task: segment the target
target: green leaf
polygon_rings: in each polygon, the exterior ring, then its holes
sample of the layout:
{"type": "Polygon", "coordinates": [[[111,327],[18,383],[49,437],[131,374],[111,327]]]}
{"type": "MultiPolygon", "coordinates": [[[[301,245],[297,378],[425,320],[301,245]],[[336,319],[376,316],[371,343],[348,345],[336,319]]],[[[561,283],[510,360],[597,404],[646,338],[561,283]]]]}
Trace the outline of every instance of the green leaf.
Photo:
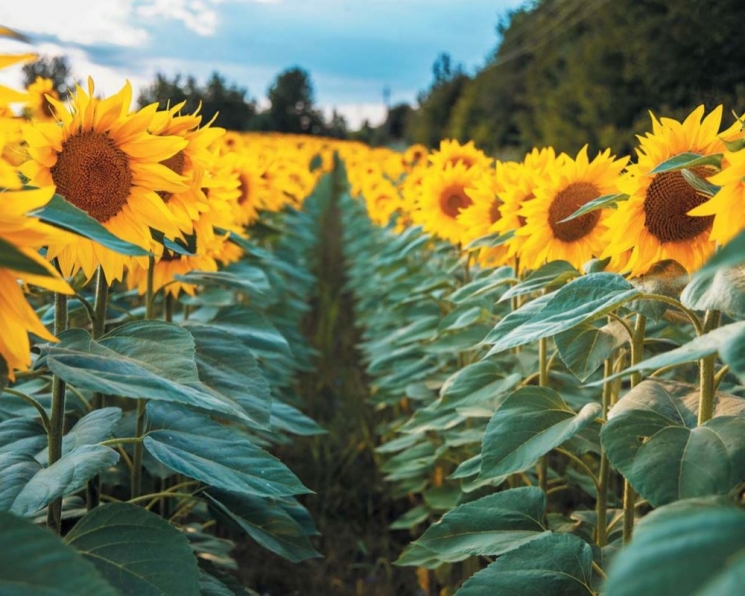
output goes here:
{"type": "Polygon", "coordinates": [[[541,308],[534,305],[542,299],[533,300],[502,320],[485,339],[483,343],[494,344],[487,355],[495,354],[511,348],[531,343],[539,339],[552,336],[572,328],[581,323],[591,321],[612,311],[641,293],[618,274],[602,272],[587,275],[576,279],[549,296],[546,301],[541,301],[541,308]],[[514,323],[521,316],[524,311],[528,316],[515,327],[514,323]]]}
{"type": "Polygon", "coordinates": [[[613,466],[627,478],[641,496],[648,500],[652,506],[658,507],[680,499],[725,494],[745,478],[745,399],[720,394],[715,404],[715,418],[697,427],[698,390],[693,386],[667,381],[648,380],[639,384],[622,398],[609,413],[608,420],[601,432],[601,441],[613,466]]]}
{"type": "Polygon", "coordinates": [[[0,423],[0,454],[9,452],[33,455],[37,453],[48,444],[47,436],[41,423],[35,419],[25,418],[12,418],[0,423]]]}
{"type": "Polygon", "coordinates": [[[541,536],[546,530],[542,523],[546,502],[544,491],[534,487],[523,487],[489,495],[459,506],[446,513],[437,523],[432,525],[409,547],[402,554],[395,564],[434,568],[444,563],[460,561],[472,556],[501,555],[541,536]],[[423,547],[424,558],[417,556],[417,547],[423,547]]]}
{"type": "Polygon", "coordinates": [[[50,532],[7,512],[0,512],[0,542],[6,546],[0,559],[0,593],[9,596],[119,596],[118,592],[102,578],[94,566],[50,532]]]}
{"type": "Polygon", "coordinates": [[[675,366],[697,361],[703,358],[716,354],[721,350],[727,349],[728,359],[733,358],[736,368],[740,350],[733,350],[729,347],[735,342],[745,340],[745,322],[741,321],[720,327],[706,334],[697,337],[679,347],[645,360],[607,378],[610,379],[620,377],[638,371],[647,371],[669,366],[675,366]]]}
{"type": "Polygon", "coordinates": [[[695,276],[685,288],[681,296],[681,302],[690,309],[699,311],[712,310],[719,310],[741,318],[745,315],[745,272],[741,266],[731,268],[720,268],[709,276],[695,276]]]}
{"type": "Polygon", "coordinates": [[[484,248],[493,248],[504,244],[513,238],[515,234],[514,229],[503,233],[494,233],[474,240],[466,245],[465,250],[469,251],[484,248]]]}
{"type": "Polygon", "coordinates": [[[208,324],[230,332],[237,336],[259,357],[275,358],[279,355],[292,356],[292,353],[285,338],[263,314],[246,306],[238,304],[220,310],[218,314],[208,324]]]}
{"type": "Polygon", "coordinates": [[[253,422],[262,427],[269,425],[272,408],[272,398],[270,388],[259,367],[255,358],[238,337],[223,329],[207,325],[203,325],[188,323],[184,328],[192,335],[195,345],[195,356],[198,373],[201,382],[220,394],[240,405],[253,422]]]}
{"type": "Polygon", "coordinates": [[[620,323],[615,322],[600,328],[588,323],[582,323],[575,327],[556,335],[554,339],[561,359],[570,370],[579,380],[584,381],[592,375],[612,354],[615,349],[629,340],[628,335],[620,323]]]}
{"type": "MultiPolygon", "coordinates": [[[[469,578],[457,592],[457,596],[493,596],[505,594],[524,596],[594,596],[595,592],[592,588],[592,563],[593,559],[591,547],[584,541],[574,535],[549,533],[535,539],[515,550],[506,553],[486,568],[469,578]]],[[[657,592],[636,592],[637,596],[644,594],[653,594],[657,592]]]]}
{"type": "Polygon", "coordinates": [[[83,445],[72,450],[66,455],[50,466],[37,471],[17,493],[13,499],[10,511],[24,517],[33,515],[41,509],[57,499],[76,492],[84,487],[88,480],[98,475],[117,463],[119,459],[119,453],[108,447],[97,445],[83,445]]]}
{"type": "Polygon", "coordinates": [[[241,529],[263,547],[288,560],[295,562],[322,556],[313,547],[304,529],[275,500],[259,497],[214,490],[210,490],[206,495],[213,507],[236,526],[241,529]]]}
{"type": "Polygon", "coordinates": [[[721,168],[723,154],[701,155],[696,153],[684,152],[670,158],[664,161],[653,169],[650,173],[655,174],[705,166],[713,166],[721,168]]]}
{"type": "Polygon", "coordinates": [[[9,511],[18,495],[31,480],[42,468],[40,464],[28,453],[9,452],[0,454],[0,478],[2,478],[2,482],[0,482],[0,511],[9,511]]]}
{"type": "Polygon", "coordinates": [[[523,281],[509,289],[500,299],[500,301],[505,301],[517,296],[521,296],[542,290],[554,289],[581,275],[577,269],[567,262],[562,260],[548,262],[534,271],[523,281]]]}
{"type": "Polygon", "coordinates": [[[0,237],[0,268],[4,269],[8,269],[15,272],[31,274],[46,277],[54,277],[52,273],[46,268],[31,258],[27,256],[13,244],[0,237]]]}
{"type": "Polygon", "coordinates": [[[619,553],[610,567],[603,594],[607,596],[637,596],[643,594],[686,596],[728,596],[741,593],[745,558],[745,512],[735,507],[708,507],[704,509],[689,508],[674,515],[666,513],[667,507],[663,507],[647,516],[639,525],[630,544],[619,553]]]}
{"type": "Polygon", "coordinates": [[[483,442],[482,453],[481,478],[489,478],[522,471],[530,467],[542,456],[563,443],[576,434],[583,428],[594,421],[601,411],[601,406],[596,403],[586,404],[577,414],[570,408],[556,391],[546,387],[525,387],[514,392],[504,400],[489,422],[483,442]]]}
{"type": "Polygon", "coordinates": [[[247,436],[234,428],[222,425],[204,416],[181,407],[165,403],[149,402],[147,406],[147,419],[151,430],[144,439],[144,444],[149,453],[162,464],[177,472],[223,490],[258,496],[279,497],[310,492],[282,462],[249,441],[247,436]]]}
{"type": "Polygon", "coordinates": [[[392,530],[411,530],[428,519],[430,514],[429,509],[423,505],[418,505],[401,516],[391,523],[389,527],[392,530]]]}
{"type": "Polygon", "coordinates": [[[700,194],[704,196],[712,197],[722,188],[709,182],[704,178],[698,175],[693,170],[683,169],[681,173],[688,184],[696,190],[700,194]]]}
{"type": "MultiPolygon", "coordinates": [[[[95,444],[108,439],[112,436],[114,429],[122,417],[122,410],[113,406],[92,411],[77,422],[63,438],[62,443],[62,456],[66,455],[79,446],[95,444]]],[[[48,450],[44,449],[36,455],[36,459],[45,466],[48,462],[48,450]]]]}
{"type": "Polygon", "coordinates": [[[629,195],[622,193],[616,193],[614,194],[604,195],[590,201],[582,206],[569,216],[558,222],[559,223],[564,223],[573,220],[586,214],[600,209],[609,208],[617,208],[617,203],[625,201],[629,199],[629,195]]]}
{"type": "Polygon", "coordinates": [[[47,346],[47,364],[52,372],[79,389],[125,397],[175,402],[218,413],[248,422],[249,418],[241,407],[214,393],[200,382],[195,361],[195,344],[192,336],[184,327],[159,321],[141,321],[122,325],[104,336],[96,343],[84,329],[72,329],[61,334],[59,344],[47,346]]]}
{"type": "Polygon", "coordinates": [[[215,272],[193,271],[184,275],[177,275],[174,277],[180,281],[193,285],[214,286],[223,286],[233,288],[254,296],[258,296],[265,295],[270,289],[269,283],[267,277],[261,269],[255,267],[245,266],[239,272],[235,272],[224,270],[215,272]]]}
{"type": "Polygon", "coordinates": [[[34,213],[41,221],[84,237],[94,241],[109,249],[121,254],[129,256],[146,256],[150,253],[141,247],[121,239],[111,233],[95,219],[65,200],[62,196],[55,194],[49,203],[39,211],[34,213]]]}
{"type": "Polygon", "coordinates": [[[83,517],[67,535],[65,541],[93,563],[103,577],[123,594],[136,594],[140,596],[158,596],[166,594],[199,596],[199,576],[197,562],[186,537],[165,520],[141,507],[124,503],[115,503],[97,507],[83,517]]]}

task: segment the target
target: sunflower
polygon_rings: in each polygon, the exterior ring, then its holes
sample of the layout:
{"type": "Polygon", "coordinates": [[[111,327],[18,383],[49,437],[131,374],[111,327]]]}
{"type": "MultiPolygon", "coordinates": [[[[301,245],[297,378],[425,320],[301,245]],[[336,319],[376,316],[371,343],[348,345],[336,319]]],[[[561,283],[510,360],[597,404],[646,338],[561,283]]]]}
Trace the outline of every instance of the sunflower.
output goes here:
{"type": "MultiPolygon", "coordinates": [[[[657,119],[652,115],[653,131],[640,139],[637,164],[632,165],[619,183],[619,189],[629,196],[608,219],[609,230],[605,238],[607,245],[604,255],[613,258],[611,264],[615,270],[629,271],[634,277],[643,274],[656,262],[670,259],[676,261],[690,272],[699,268],[715,249],[715,242],[710,238],[713,216],[689,215],[690,211],[706,201],[686,180],[680,171],[651,173],[659,164],[672,157],[685,152],[706,156],[725,151],[724,143],[718,136],[731,137],[739,130],[738,124],[719,135],[723,107],[718,107],[704,118],[704,106],[699,106],[682,123],[668,118],[657,119]]],[[[715,171],[712,167],[693,167],[693,173],[708,179],[715,171]]]]}
{"type": "MultiPolygon", "coordinates": [[[[556,166],[558,159],[553,147],[540,149],[534,148],[527,154],[522,162],[506,162],[496,170],[497,183],[500,188],[499,198],[501,202],[499,209],[500,217],[494,221],[492,232],[504,234],[510,231],[516,231],[526,225],[526,219],[520,212],[524,205],[534,198],[534,189],[546,179],[556,166]]],[[[506,258],[520,257],[521,247],[521,236],[516,236],[502,244],[506,252],[506,258]]]]}
{"type": "Polygon", "coordinates": [[[27,108],[27,116],[31,119],[39,121],[54,121],[54,116],[53,107],[47,99],[47,95],[59,101],[59,96],[54,87],[54,82],[50,79],[38,76],[27,88],[28,97],[27,108]]]}
{"type": "Polygon", "coordinates": [[[41,322],[25,298],[21,283],[31,284],[64,294],[73,294],[71,288],[47,262],[37,252],[38,248],[50,241],[60,241],[61,232],[42,223],[28,213],[47,204],[55,192],[49,187],[29,190],[5,190],[0,193],[0,240],[10,245],[47,271],[48,275],[36,275],[0,267],[0,356],[7,363],[10,379],[15,380],[14,370],[27,370],[31,363],[29,333],[49,341],[57,341],[41,322]]]}
{"type": "MultiPolygon", "coordinates": [[[[117,94],[107,99],[99,99],[94,96],[93,80],[89,79],[87,93],[78,85],[69,110],[60,102],[48,97],[59,123],[33,123],[23,128],[31,159],[21,166],[23,172],[36,186],[52,186],[71,203],[86,212],[116,236],[147,249],[151,246],[151,227],[172,238],[180,233],[166,205],[156,191],[176,193],[185,190],[184,178],[161,163],[185,148],[188,142],[182,137],[152,135],[147,130],[156,115],[157,103],[133,113],[128,112],[132,97],[129,82],[117,94]]],[[[63,275],[71,276],[82,270],[89,279],[100,264],[108,281],[121,280],[128,257],[116,253],[91,240],[71,235],[67,242],[48,246],[47,259],[57,258],[63,275]]]]}
{"type": "Polygon", "coordinates": [[[180,231],[187,235],[193,233],[193,222],[198,218],[200,213],[208,209],[206,197],[201,187],[202,177],[215,158],[210,148],[226,131],[221,128],[213,127],[208,123],[200,128],[202,117],[198,114],[199,108],[192,114],[181,114],[185,101],[167,110],[157,112],[149,127],[149,132],[159,136],[173,135],[184,139],[187,143],[185,147],[161,163],[176,174],[184,177],[187,188],[180,192],[159,191],[158,194],[162,199],[180,231]]]}
{"type": "MultiPolygon", "coordinates": [[[[512,168],[515,164],[510,162],[504,163],[498,161],[493,171],[482,175],[469,187],[465,188],[465,193],[472,201],[471,205],[461,210],[457,217],[458,222],[463,226],[462,242],[467,243],[496,232],[495,226],[501,218],[501,208],[503,204],[501,197],[505,189],[503,185],[504,177],[501,171],[512,168]]],[[[493,248],[484,248],[479,250],[479,262],[486,266],[495,266],[502,263],[507,253],[505,247],[501,245],[493,248]]]]}
{"type": "Polygon", "coordinates": [[[428,153],[427,147],[421,144],[416,144],[407,148],[403,156],[403,163],[407,171],[410,171],[419,164],[427,161],[428,153]]]}
{"type": "Polygon", "coordinates": [[[562,221],[588,202],[607,194],[615,193],[617,179],[629,158],[614,159],[609,149],[599,153],[595,159],[589,160],[586,146],[580,150],[575,160],[567,155],[558,159],[547,176],[535,187],[534,198],[524,203],[518,213],[525,218],[525,224],[515,232],[519,239],[522,259],[526,267],[534,269],[551,260],[566,260],[576,267],[580,267],[594,256],[598,256],[604,248],[602,237],[606,229],[607,213],[603,210],[597,210],[567,222],[562,221]]]}
{"type": "Polygon", "coordinates": [[[422,179],[420,193],[417,199],[418,212],[414,221],[422,224],[425,230],[451,242],[456,244],[462,241],[466,230],[462,223],[458,219],[458,215],[473,203],[466,190],[474,185],[483,173],[479,168],[469,167],[459,162],[454,165],[448,164],[442,169],[436,168],[429,168],[425,173],[422,179]]]}
{"type": "Polygon", "coordinates": [[[373,183],[363,191],[363,195],[366,201],[368,212],[372,221],[381,226],[385,226],[389,223],[391,216],[399,210],[401,201],[398,191],[395,185],[388,180],[384,178],[373,183]]]}
{"type": "Polygon", "coordinates": [[[446,140],[441,141],[439,149],[429,156],[429,160],[433,166],[441,169],[449,165],[463,164],[466,168],[477,167],[483,169],[490,168],[492,160],[480,150],[476,148],[472,140],[462,146],[457,140],[446,140]]]}

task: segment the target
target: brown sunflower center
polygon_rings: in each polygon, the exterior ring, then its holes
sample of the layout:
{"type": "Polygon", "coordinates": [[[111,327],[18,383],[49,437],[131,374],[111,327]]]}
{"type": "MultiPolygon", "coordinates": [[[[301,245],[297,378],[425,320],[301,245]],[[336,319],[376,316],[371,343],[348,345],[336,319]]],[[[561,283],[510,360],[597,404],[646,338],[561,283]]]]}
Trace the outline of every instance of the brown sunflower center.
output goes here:
{"type": "Polygon", "coordinates": [[[51,169],[51,174],[59,194],[100,222],[105,222],[119,213],[127,201],[132,185],[132,175],[128,157],[107,134],[91,131],[75,134],[64,142],[56,163],[51,169]]]}
{"type": "MultiPolygon", "coordinates": [[[[182,175],[185,168],[185,156],[182,150],[160,163],[168,168],[177,174],[182,175]]],[[[157,193],[166,204],[169,201],[173,193],[165,191],[158,191],[157,193]]]]}
{"type": "Polygon", "coordinates": [[[466,195],[462,187],[458,186],[454,186],[446,189],[441,195],[440,202],[441,211],[447,216],[453,219],[455,219],[461,210],[464,209],[472,204],[472,200],[466,195]]]}
{"type": "MultiPolygon", "coordinates": [[[[680,171],[660,173],[655,176],[646,193],[644,202],[645,228],[662,243],[669,242],[677,242],[689,240],[710,229],[714,216],[698,217],[690,216],[686,213],[709,199],[699,194],[686,180],[680,171]]],[[[711,175],[711,171],[704,167],[691,169],[697,175],[701,177],[711,175]]]]}
{"type": "Polygon", "coordinates": [[[490,223],[493,224],[501,219],[501,215],[500,208],[503,203],[499,198],[495,198],[490,208],[489,213],[490,223]]]}
{"type": "Polygon", "coordinates": [[[600,196],[600,192],[594,184],[583,182],[577,182],[569,185],[554,197],[548,211],[548,222],[555,237],[564,242],[574,242],[588,235],[598,223],[600,216],[599,210],[593,211],[569,221],[560,223],[588,202],[600,196]]]}

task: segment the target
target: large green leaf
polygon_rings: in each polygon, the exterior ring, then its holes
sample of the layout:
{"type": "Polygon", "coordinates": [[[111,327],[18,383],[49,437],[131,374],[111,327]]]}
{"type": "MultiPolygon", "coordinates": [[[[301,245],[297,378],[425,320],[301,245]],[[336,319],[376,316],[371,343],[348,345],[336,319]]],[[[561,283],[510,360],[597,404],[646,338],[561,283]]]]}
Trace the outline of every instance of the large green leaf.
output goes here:
{"type": "MultiPolygon", "coordinates": [[[[37,471],[20,489],[13,498],[10,511],[22,516],[30,516],[57,499],[76,492],[84,487],[87,481],[103,472],[118,462],[119,458],[119,453],[108,447],[97,445],[83,445],[72,450],[66,455],[50,466],[37,471]]],[[[31,466],[27,465],[24,469],[29,470],[31,466]]]]}
{"type": "Polygon", "coordinates": [[[521,379],[521,375],[515,373],[505,376],[503,370],[504,366],[494,359],[485,359],[466,366],[447,379],[440,390],[440,398],[437,405],[439,407],[445,406],[452,408],[478,404],[488,400],[495,400],[513,388],[521,379]]]}
{"type": "Polygon", "coordinates": [[[689,152],[683,152],[664,161],[655,167],[651,172],[653,174],[689,169],[697,167],[710,166],[721,167],[722,161],[722,154],[715,154],[705,155],[689,152]]]}
{"type": "Polygon", "coordinates": [[[525,387],[514,392],[507,397],[489,421],[483,443],[482,450],[481,478],[490,478],[522,471],[530,467],[542,456],[574,436],[583,428],[594,421],[601,411],[601,406],[596,403],[586,404],[577,414],[570,408],[556,391],[546,387],[525,387]]]}
{"type": "Polygon", "coordinates": [[[582,323],[573,328],[556,335],[554,339],[560,357],[564,363],[582,382],[592,375],[612,354],[614,350],[629,339],[628,335],[620,324],[614,323],[601,327],[597,327],[589,323],[582,323]]]}
{"type": "Polygon", "coordinates": [[[141,507],[124,503],[116,503],[97,507],[80,520],[65,538],[66,542],[78,551],[95,566],[103,577],[121,593],[140,596],[185,595],[199,596],[199,576],[197,562],[186,537],[165,520],[141,507]]]}
{"type": "Polygon", "coordinates": [[[454,508],[443,516],[441,520],[427,529],[424,534],[405,550],[395,564],[419,566],[434,568],[444,563],[464,560],[470,556],[501,555],[541,536],[546,530],[542,522],[546,506],[545,492],[535,487],[523,487],[489,495],[454,508]]]}
{"type": "Polygon", "coordinates": [[[44,277],[53,277],[53,274],[46,268],[31,258],[27,256],[13,244],[0,237],[0,268],[4,269],[8,269],[15,272],[31,274],[44,277]]]}
{"type": "Polygon", "coordinates": [[[697,426],[698,388],[677,383],[648,380],[639,384],[622,398],[610,412],[608,421],[601,431],[602,443],[613,466],[625,476],[641,496],[657,507],[680,499],[725,494],[745,478],[745,400],[737,397],[720,395],[716,403],[715,417],[702,426],[697,426]]]}
{"type": "Polygon", "coordinates": [[[694,280],[711,277],[718,271],[725,268],[735,267],[745,262],[745,229],[739,233],[715,253],[699,271],[693,277],[694,280]]]}
{"type": "Polygon", "coordinates": [[[295,562],[322,556],[313,547],[308,536],[300,524],[282,508],[279,502],[273,499],[233,493],[211,489],[207,495],[215,509],[236,526],[241,529],[262,546],[288,560],[295,562]]]}
{"type": "Polygon", "coordinates": [[[720,268],[710,276],[695,276],[685,288],[681,295],[681,302],[689,308],[697,311],[718,310],[742,318],[745,314],[745,270],[741,267],[720,268]]]}
{"type": "Polygon", "coordinates": [[[55,194],[50,202],[39,211],[35,215],[42,221],[92,240],[118,253],[130,256],[148,256],[148,251],[136,245],[121,239],[111,233],[96,220],[64,199],[62,196],[55,194]]]}
{"type": "MultiPolygon", "coordinates": [[[[595,592],[592,588],[592,550],[586,542],[570,534],[556,534],[550,533],[535,539],[522,546],[503,555],[493,563],[467,580],[457,592],[457,596],[494,596],[498,595],[541,596],[594,596],[595,592]]],[[[642,594],[655,594],[655,592],[636,592],[638,596],[642,594]]]]}
{"type": "MultiPolygon", "coordinates": [[[[95,444],[105,440],[111,438],[114,429],[122,417],[122,412],[120,408],[108,407],[91,412],[78,421],[63,438],[62,445],[62,456],[66,455],[79,446],[95,444]]],[[[43,450],[36,455],[36,459],[45,466],[48,462],[48,450],[43,450]]]]}
{"type": "Polygon", "coordinates": [[[272,408],[272,398],[270,389],[254,357],[239,338],[227,330],[207,325],[190,324],[185,327],[194,338],[196,363],[200,381],[218,393],[231,399],[242,407],[253,422],[261,426],[269,425],[272,408]]]}
{"type": "Polygon", "coordinates": [[[0,562],[0,593],[7,596],[118,596],[118,592],[102,578],[94,566],[50,532],[6,512],[0,512],[0,542],[5,546],[0,562]]]}
{"type": "Polygon", "coordinates": [[[735,507],[702,508],[690,507],[671,515],[663,507],[647,516],[638,527],[630,544],[619,553],[610,568],[603,592],[607,596],[634,596],[650,594],[685,596],[728,596],[742,593],[745,565],[745,512],[735,507]]]}
{"type": "Polygon", "coordinates": [[[549,290],[554,289],[581,275],[579,271],[566,261],[560,260],[548,262],[531,273],[521,282],[517,284],[500,297],[500,301],[505,301],[515,297],[524,295],[543,290],[549,290]]]}
{"type": "Polygon", "coordinates": [[[84,329],[72,329],[61,334],[59,344],[47,347],[47,363],[52,372],[79,389],[126,397],[176,402],[247,421],[248,417],[240,406],[214,393],[200,382],[195,359],[195,344],[191,334],[180,326],[158,321],[142,321],[122,325],[95,342],[84,329]]]}
{"type": "Polygon", "coordinates": [[[42,468],[40,464],[35,460],[31,454],[27,453],[8,452],[0,454],[0,478],[2,478],[2,482],[0,482],[0,511],[6,511],[10,510],[17,496],[31,480],[42,468]]]}
{"type": "Polygon", "coordinates": [[[182,407],[164,403],[150,402],[147,407],[147,414],[150,431],[144,439],[144,446],[152,456],[168,468],[219,489],[251,495],[271,497],[279,497],[310,492],[283,463],[251,442],[245,434],[234,428],[220,424],[207,417],[182,407]]]}
{"type": "Polygon", "coordinates": [[[574,280],[551,295],[542,308],[536,312],[534,305],[539,300],[534,300],[502,320],[487,337],[483,343],[493,344],[489,354],[499,353],[510,348],[531,343],[539,339],[552,336],[572,328],[581,323],[593,320],[617,308],[641,293],[621,276],[611,273],[601,272],[587,275],[574,280]],[[515,327],[509,318],[519,316],[524,309],[533,315],[515,327]]]}

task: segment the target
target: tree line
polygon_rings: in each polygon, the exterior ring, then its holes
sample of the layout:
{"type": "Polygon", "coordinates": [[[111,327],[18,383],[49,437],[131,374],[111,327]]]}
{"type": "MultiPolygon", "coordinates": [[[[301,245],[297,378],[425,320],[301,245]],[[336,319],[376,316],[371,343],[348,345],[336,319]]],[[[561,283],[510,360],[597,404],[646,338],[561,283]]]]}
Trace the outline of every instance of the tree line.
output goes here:
{"type": "Polygon", "coordinates": [[[444,54],[434,64],[432,85],[419,96],[415,106],[398,105],[390,110],[386,123],[369,134],[374,141],[386,143],[397,139],[434,146],[443,138],[470,140],[495,155],[512,158],[534,146],[551,145],[562,151],[575,152],[588,141],[592,151],[611,146],[617,153],[627,152],[636,145],[635,136],[650,129],[649,112],[679,118],[701,103],[709,108],[723,103],[726,110],[741,114],[745,111],[745,45],[741,40],[741,25],[745,20],[745,4],[739,0],[536,0],[509,14],[499,22],[495,31],[500,42],[477,73],[467,74],[444,54]]]}

